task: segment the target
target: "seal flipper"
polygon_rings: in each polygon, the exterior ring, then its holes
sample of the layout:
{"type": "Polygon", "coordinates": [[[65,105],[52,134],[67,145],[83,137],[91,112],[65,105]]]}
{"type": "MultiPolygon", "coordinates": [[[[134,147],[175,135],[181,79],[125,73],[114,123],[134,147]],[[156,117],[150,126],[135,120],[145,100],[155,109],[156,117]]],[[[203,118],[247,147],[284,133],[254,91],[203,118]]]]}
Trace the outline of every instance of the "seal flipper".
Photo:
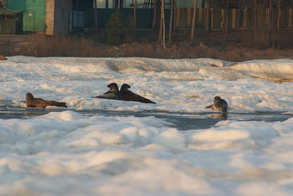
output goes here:
{"type": "Polygon", "coordinates": [[[213,103],[212,105],[207,106],[204,108],[212,108],[213,107],[213,103]]]}

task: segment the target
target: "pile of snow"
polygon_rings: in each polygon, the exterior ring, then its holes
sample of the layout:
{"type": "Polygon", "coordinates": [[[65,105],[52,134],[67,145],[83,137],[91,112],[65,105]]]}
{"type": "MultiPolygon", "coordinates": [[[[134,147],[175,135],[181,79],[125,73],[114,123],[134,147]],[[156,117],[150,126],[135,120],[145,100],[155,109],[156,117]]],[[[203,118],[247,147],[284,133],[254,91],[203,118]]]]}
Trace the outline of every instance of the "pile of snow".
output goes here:
{"type": "Polygon", "coordinates": [[[243,71],[250,75],[251,76],[264,78],[271,79],[292,79],[293,77],[293,60],[289,59],[279,59],[275,60],[255,60],[242,62],[235,65],[231,67],[233,69],[239,71],[243,71]]]}
{"type": "Polygon", "coordinates": [[[288,112],[292,112],[292,82],[278,84],[253,78],[259,77],[269,79],[289,79],[293,73],[293,61],[289,59],[269,60],[258,60],[242,62],[229,66],[231,62],[204,58],[196,59],[169,59],[129,58],[59,58],[53,57],[41,58],[17,56],[9,57],[7,61],[2,61],[0,65],[1,77],[0,89],[2,93],[0,99],[11,100],[17,105],[25,107],[24,101],[26,92],[31,92],[35,97],[66,102],[70,109],[79,110],[97,110],[136,111],[155,110],[173,112],[205,112],[205,106],[212,104],[214,96],[220,96],[227,101],[232,112],[245,111],[269,111],[274,110],[288,112]],[[119,87],[124,83],[128,83],[132,91],[158,103],[157,105],[152,105],[129,102],[93,99],[93,97],[108,91],[107,85],[115,81],[119,87]]]}
{"type": "Polygon", "coordinates": [[[0,120],[0,146],[0,169],[2,180],[0,191],[3,195],[67,195],[78,194],[97,195],[101,194],[112,195],[116,194],[131,195],[161,194],[190,195],[225,195],[229,194],[238,195],[251,195],[251,191],[246,190],[257,189],[260,194],[268,194],[268,187],[273,185],[274,189],[269,194],[280,195],[290,195],[292,191],[292,163],[291,157],[293,146],[292,142],[293,130],[293,118],[286,121],[269,123],[261,122],[220,121],[214,128],[202,130],[191,130],[182,132],[174,128],[167,128],[168,123],[153,117],[140,118],[132,117],[109,117],[99,116],[87,117],[72,111],[65,111],[61,112],[52,112],[48,114],[28,119],[22,119],[0,120]],[[251,183],[258,180],[257,184],[251,183]]]}

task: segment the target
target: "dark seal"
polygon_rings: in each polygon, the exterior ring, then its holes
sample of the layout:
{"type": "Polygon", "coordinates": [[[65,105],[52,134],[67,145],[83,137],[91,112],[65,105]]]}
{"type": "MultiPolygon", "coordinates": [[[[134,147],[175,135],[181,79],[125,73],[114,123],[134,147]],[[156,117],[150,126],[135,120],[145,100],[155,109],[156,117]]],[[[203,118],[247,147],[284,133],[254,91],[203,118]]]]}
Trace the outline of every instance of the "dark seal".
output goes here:
{"type": "Polygon", "coordinates": [[[215,97],[214,98],[214,104],[207,106],[205,107],[208,108],[212,108],[214,110],[225,112],[227,112],[228,108],[228,106],[227,102],[223,99],[220,98],[222,97],[217,96],[215,97]]]}
{"type": "Polygon", "coordinates": [[[45,100],[41,98],[34,98],[34,97],[31,93],[27,93],[26,96],[26,106],[29,107],[34,107],[32,108],[36,107],[45,108],[48,106],[54,106],[63,107],[67,107],[65,102],[59,102],[52,100],[45,100]]]}
{"type": "Polygon", "coordinates": [[[131,86],[127,84],[123,84],[121,87],[120,91],[122,100],[127,101],[135,101],[145,103],[149,103],[156,104],[156,102],[154,102],[148,99],[136,94],[129,90],[127,89],[131,88],[131,86]]]}
{"type": "Polygon", "coordinates": [[[110,89],[110,90],[106,92],[102,95],[100,95],[92,98],[112,99],[114,99],[121,100],[121,96],[120,92],[118,88],[118,85],[116,83],[112,83],[106,86],[110,89]]]}

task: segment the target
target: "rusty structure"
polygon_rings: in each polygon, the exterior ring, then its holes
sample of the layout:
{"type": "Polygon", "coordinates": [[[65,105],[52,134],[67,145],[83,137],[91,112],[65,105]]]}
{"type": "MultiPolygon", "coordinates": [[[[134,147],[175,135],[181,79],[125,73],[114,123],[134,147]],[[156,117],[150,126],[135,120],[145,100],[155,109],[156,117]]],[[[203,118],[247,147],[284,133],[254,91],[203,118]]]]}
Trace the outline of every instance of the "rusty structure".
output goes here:
{"type": "Polygon", "coordinates": [[[23,28],[22,21],[23,11],[19,10],[0,10],[0,34],[22,34],[23,32],[23,28]]]}

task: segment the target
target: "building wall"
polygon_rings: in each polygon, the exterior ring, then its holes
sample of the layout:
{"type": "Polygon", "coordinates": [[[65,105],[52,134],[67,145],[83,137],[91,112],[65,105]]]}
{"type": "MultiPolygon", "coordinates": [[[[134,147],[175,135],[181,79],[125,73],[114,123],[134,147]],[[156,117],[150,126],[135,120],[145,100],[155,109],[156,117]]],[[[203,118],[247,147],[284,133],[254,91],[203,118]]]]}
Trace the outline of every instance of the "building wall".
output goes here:
{"type": "Polygon", "coordinates": [[[46,27],[45,34],[50,35],[54,35],[54,16],[55,4],[55,0],[46,0],[46,27]]]}
{"type": "Polygon", "coordinates": [[[46,3],[45,5],[46,0],[7,0],[7,9],[14,10],[23,10],[23,31],[33,32],[44,33],[45,31],[45,18],[46,12],[45,14],[45,9],[46,3]]]}
{"type": "Polygon", "coordinates": [[[24,10],[25,12],[25,0],[6,0],[6,3],[7,9],[14,10],[24,10]]]}
{"type": "Polygon", "coordinates": [[[54,34],[65,35],[69,34],[70,13],[71,11],[72,13],[72,0],[56,0],[55,3],[55,7],[54,26],[54,34]]]}
{"type": "MultiPolygon", "coordinates": [[[[194,0],[177,0],[176,5],[177,8],[193,8],[194,6],[194,0]]],[[[196,7],[198,8],[202,8],[203,3],[202,0],[197,0],[196,7]]]]}
{"type": "Polygon", "coordinates": [[[72,10],[72,0],[46,0],[46,34],[49,35],[65,35],[69,34],[70,13],[72,10]]]}

